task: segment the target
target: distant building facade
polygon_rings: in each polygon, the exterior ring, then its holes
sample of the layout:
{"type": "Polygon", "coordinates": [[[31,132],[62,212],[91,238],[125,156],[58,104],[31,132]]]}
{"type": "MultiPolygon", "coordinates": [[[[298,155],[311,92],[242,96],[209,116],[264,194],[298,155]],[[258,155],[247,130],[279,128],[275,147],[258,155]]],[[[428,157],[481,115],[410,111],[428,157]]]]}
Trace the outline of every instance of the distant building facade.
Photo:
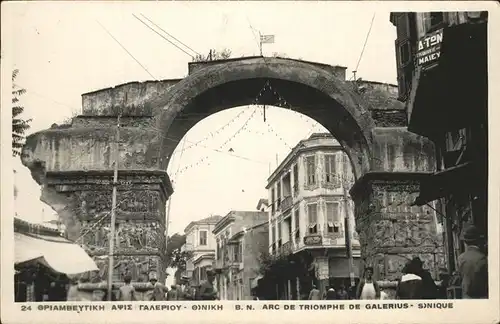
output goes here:
{"type": "Polygon", "coordinates": [[[222,217],[220,216],[211,216],[200,220],[191,222],[185,229],[186,241],[182,249],[192,253],[191,257],[186,262],[186,271],[182,275],[190,279],[192,285],[198,285],[207,278],[206,271],[213,268],[215,257],[216,244],[214,235],[212,233],[216,225],[222,217]]]}
{"type": "Polygon", "coordinates": [[[460,236],[467,224],[473,224],[487,237],[488,230],[487,203],[488,163],[488,108],[487,31],[488,12],[394,12],[389,16],[397,31],[396,52],[398,72],[399,99],[405,103],[408,114],[408,130],[433,140],[436,151],[436,172],[423,181],[420,187],[420,194],[414,204],[420,206],[438,202],[439,214],[444,216],[447,262],[449,275],[457,270],[457,257],[464,249],[460,236]]]}
{"type": "Polygon", "coordinates": [[[354,179],[349,160],[339,143],[329,134],[313,134],[308,139],[300,141],[269,178],[267,186],[270,205],[268,214],[269,226],[269,253],[274,256],[291,254],[298,257],[299,262],[305,269],[305,275],[292,275],[277,284],[278,299],[300,299],[306,296],[314,282],[323,292],[327,286],[344,284],[348,287],[351,275],[346,246],[346,231],[350,235],[354,261],[353,274],[355,278],[359,276],[358,266],[360,254],[359,243],[354,222],[354,204],[346,192],[352,186],[354,179]],[[346,228],[346,214],[349,219],[349,228],[346,228]]]}
{"type": "Polygon", "coordinates": [[[216,241],[216,258],[215,267],[217,284],[220,300],[250,300],[252,295],[251,290],[252,283],[259,275],[259,261],[260,255],[268,250],[268,216],[266,211],[231,211],[223,218],[218,222],[213,231],[216,241]]]}

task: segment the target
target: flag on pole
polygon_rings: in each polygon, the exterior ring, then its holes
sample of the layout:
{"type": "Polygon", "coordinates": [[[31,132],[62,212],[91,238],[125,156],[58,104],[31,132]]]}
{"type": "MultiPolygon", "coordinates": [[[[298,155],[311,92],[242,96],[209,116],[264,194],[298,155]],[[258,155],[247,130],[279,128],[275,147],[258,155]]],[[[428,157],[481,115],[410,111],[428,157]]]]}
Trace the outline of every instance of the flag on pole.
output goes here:
{"type": "Polygon", "coordinates": [[[260,35],[260,40],[261,44],[271,44],[275,42],[275,35],[260,35]]]}

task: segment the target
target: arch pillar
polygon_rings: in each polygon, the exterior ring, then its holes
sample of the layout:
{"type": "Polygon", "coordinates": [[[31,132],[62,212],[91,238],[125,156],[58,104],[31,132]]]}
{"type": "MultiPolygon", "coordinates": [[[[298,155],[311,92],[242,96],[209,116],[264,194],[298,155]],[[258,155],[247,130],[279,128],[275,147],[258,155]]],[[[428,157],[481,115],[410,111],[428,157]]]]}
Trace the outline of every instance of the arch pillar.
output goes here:
{"type": "Polygon", "coordinates": [[[436,225],[436,211],[429,206],[412,206],[419,193],[421,180],[430,175],[434,167],[434,154],[432,144],[424,139],[416,136],[403,128],[384,128],[374,130],[373,160],[380,163],[373,163],[370,170],[359,177],[350,192],[355,204],[356,231],[358,232],[364,266],[373,266],[375,274],[378,280],[396,280],[401,274],[402,268],[407,261],[418,255],[424,263],[424,267],[430,270],[432,275],[436,277],[439,268],[443,267],[444,258],[442,244],[442,238],[438,235],[436,225]]]}
{"type": "MultiPolygon", "coordinates": [[[[28,136],[23,152],[22,161],[31,171],[33,178],[42,185],[41,200],[51,206],[59,215],[66,228],[67,237],[71,240],[77,240],[85,246],[88,254],[95,259],[100,268],[99,278],[91,277],[91,281],[107,280],[107,256],[109,252],[109,236],[113,171],[113,145],[115,130],[116,116],[80,116],[73,119],[71,127],[56,127],[28,136]]],[[[144,126],[150,117],[125,117],[122,122],[119,172],[117,194],[115,257],[115,281],[121,281],[126,273],[133,275],[133,281],[146,281],[150,272],[155,272],[161,281],[165,278],[166,251],[165,244],[165,205],[173,190],[167,173],[157,168],[158,160],[154,144],[158,133],[144,126]],[[138,120],[142,123],[136,126],[138,120]]]]}

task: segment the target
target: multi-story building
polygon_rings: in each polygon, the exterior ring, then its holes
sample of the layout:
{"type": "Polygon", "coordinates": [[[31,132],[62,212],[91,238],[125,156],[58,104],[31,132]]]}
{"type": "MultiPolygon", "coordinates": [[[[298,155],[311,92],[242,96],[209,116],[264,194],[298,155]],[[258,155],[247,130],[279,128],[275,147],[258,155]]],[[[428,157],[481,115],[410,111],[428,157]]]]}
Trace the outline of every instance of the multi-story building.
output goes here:
{"type": "Polygon", "coordinates": [[[182,249],[185,251],[191,252],[191,257],[186,262],[186,270],[183,275],[191,279],[191,285],[198,285],[207,278],[206,271],[213,268],[215,257],[216,244],[214,235],[212,233],[217,223],[221,220],[222,216],[211,216],[200,220],[189,223],[184,232],[186,236],[186,242],[182,249]]]}
{"type": "Polygon", "coordinates": [[[259,275],[259,259],[261,254],[267,252],[268,248],[268,216],[266,211],[231,211],[223,218],[218,222],[213,231],[216,241],[216,260],[215,265],[217,285],[220,299],[225,300],[250,300],[252,295],[251,290],[252,283],[259,275]]]}
{"type": "Polygon", "coordinates": [[[296,255],[307,270],[304,276],[295,273],[296,277],[283,278],[285,282],[277,283],[278,299],[299,299],[308,293],[313,282],[323,290],[330,285],[338,285],[342,282],[350,287],[349,278],[358,276],[358,264],[360,255],[359,244],[354,222],[354,205],[347,192],[353,184],[354,179],[349,160],[339,143],[329,134],[313,134],[307,139],[299,142],[272,174],[269,178],[267,187],[269,194],[270,208],[269,213],[269,251],[271,255],[286,254],[296,255]],[[347,256],[346,234],[349,234],[353,253],[353,266],[347,256]]]}
{"type": "Polygon", "coordinates": [[[398,74],[399,99],[405,102],[408,114],[408,130],[433,140],[436,150],[437,171],[422,182],[420,188],[420,195],[414,203],[419,206],[439,201],[440,215],[445,215],[445,235],[448,269],[449,273],[453,273],[457,267],[457,256],[464,250],[459,236],[467,223],[476,225],[487,239],[488,227],[487,217],[488,135],[487,121],[488,117],[487,24],[487,12],[405,12],[403,13],[391,13],[390,20],[397,28],[396,55],[398,74]]]}

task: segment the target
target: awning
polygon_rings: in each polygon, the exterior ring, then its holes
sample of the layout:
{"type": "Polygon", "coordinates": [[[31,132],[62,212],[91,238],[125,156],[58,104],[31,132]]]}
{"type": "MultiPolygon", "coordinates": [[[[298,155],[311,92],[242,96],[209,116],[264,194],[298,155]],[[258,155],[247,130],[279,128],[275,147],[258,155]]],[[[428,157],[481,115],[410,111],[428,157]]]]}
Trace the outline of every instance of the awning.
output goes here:
{"type": "Polygon", "coordinates": [[[414,205],[421,206],[426,204],[431,201],[447,196],[447,195],[458,191],[465,190],[469,191],[473,187],[479,182],[481,177],[476,171],[472,162],[468,162],[430,175],[427,179],[423,180],[420,186],[420,194],[415,200],[414,205]],[[464,184],[468,184],[465,187],[464,184]]]}
{"type": "Polygon", "coordinates": [[[18,233],[14,233],[15,245],[15,266],[30,262],[39,262],[52,269],[56,272],[70,275],[99,270],[97,266],[90,256],[79,246],[67,240],[60,238],[43,238],[39,236],[18,233]]]}
{"type": "Polygon", "coordinates": [[[258,276],[254,279],[252,280],[251,285],[251,289],[254,289],[258,287],[259,283],[260,280],[264,278],[262,277],[264,276],[260,275],[258,276]]]}
{"type": "MultiPolygon", "coordinates": [[[[349,264],[349,260],[346,258],[329,258],[329,278],[350,278],[349,264]]],[[[355,278],[359,278],[360,259],[354,259],[354,274],[355,278]]]]}

